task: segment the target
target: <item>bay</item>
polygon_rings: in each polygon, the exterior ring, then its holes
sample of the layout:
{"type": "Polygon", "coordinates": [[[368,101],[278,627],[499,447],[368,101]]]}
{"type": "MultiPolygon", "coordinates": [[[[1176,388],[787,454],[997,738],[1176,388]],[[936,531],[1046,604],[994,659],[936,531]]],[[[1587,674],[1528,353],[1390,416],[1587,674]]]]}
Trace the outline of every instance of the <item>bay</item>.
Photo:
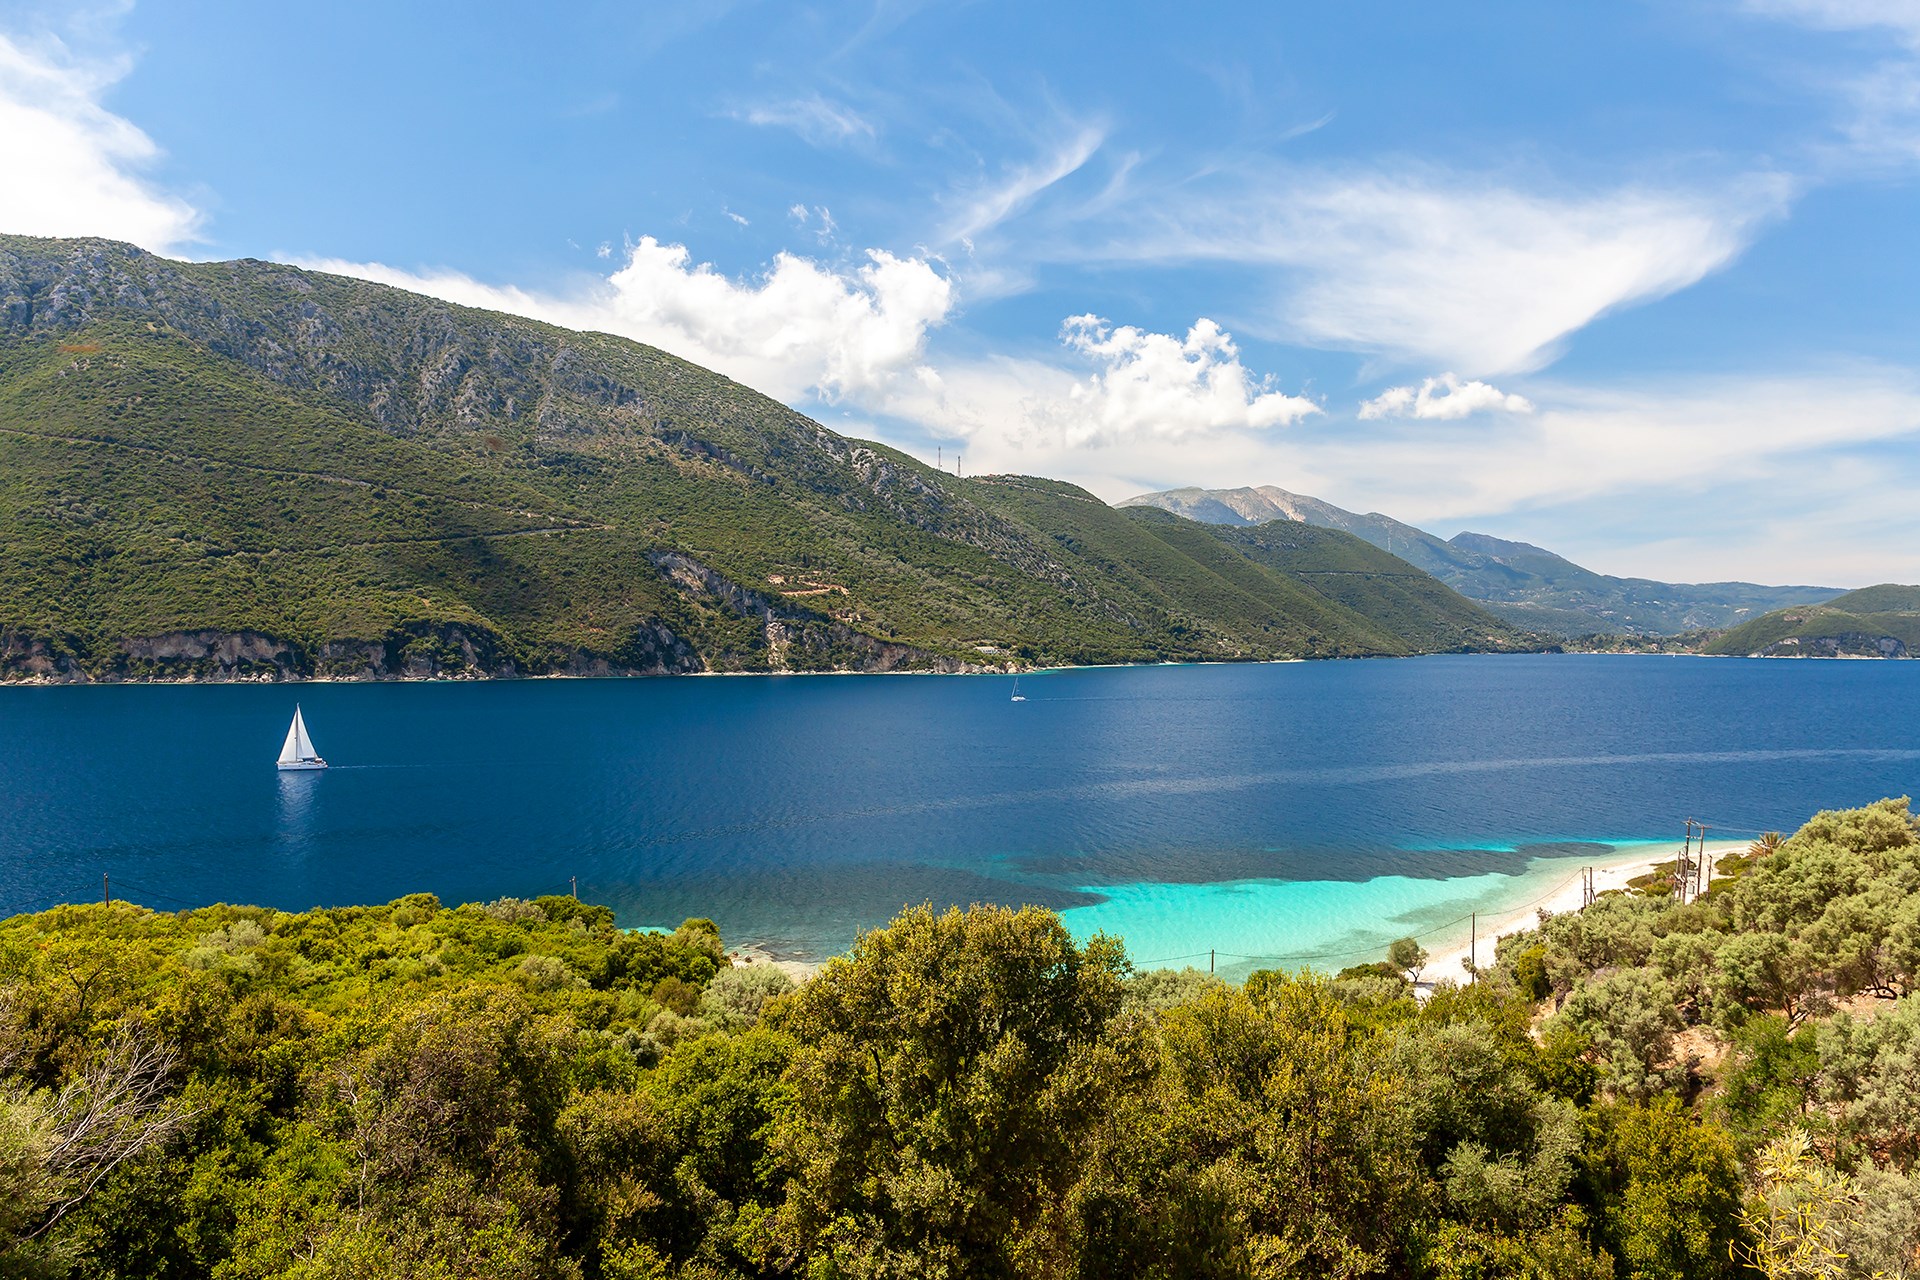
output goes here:
{"type": "Polygon", "coordinates": [[[438,683],[0,688],[0,914],[95,898],[109,874],[117,895],[164,909],[229,900],[297,909],[433,892],[449,903],[580,890],[633,926],[670,926],[690,914],[715,918],[727,938],[806,958],[828,956],[910,903],[1035,903],[1061,910],[1075,932],[1115,931],[1142,962],[1174,963],[1215,950],[1243,969],[1264,961],[1338,967],[1397,936],[1521,902],[1573,868],[1636,842],[1673,842],[1690,816],[1726,839],[1795,826],[1813,812],[1911,792],[1920,773],[1920,663],[1530,655],[1056,671],[1022,677],[1020,704],[1002,677],[753,677],[438,683]],[[329,771],[280,775],[272,763],[297,700],[329,771]]]}

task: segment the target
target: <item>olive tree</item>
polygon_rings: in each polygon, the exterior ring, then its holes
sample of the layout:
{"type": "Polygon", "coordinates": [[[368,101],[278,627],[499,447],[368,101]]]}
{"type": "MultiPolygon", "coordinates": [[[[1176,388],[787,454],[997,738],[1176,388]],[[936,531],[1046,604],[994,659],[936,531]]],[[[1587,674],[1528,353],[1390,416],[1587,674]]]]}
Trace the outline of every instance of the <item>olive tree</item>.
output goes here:
{"type": "Polygon", "coordinates": [[[1429,954],[1414,937],[1402,937],[1389,945],[1387,963],[1407,976],[1408,982],[1417,982],[1429,959],[1429,954]]]}
{"type": "Polygon", "coordinates": [[[775,1228],[779,1252],[847,1276],[1004,1276],[1030,1269],[1030,1255],[1047,1247],[1043,1225],[1073,1178],[1076,1134],[1095,1124],[1108,1108],[1097,1045],[1121,1003],[1126,962],[1120,944],[1099,936],[1081,948],[1050,911],[985,907],[936,913],[924,905],[861,937],[852,950],[778,1005],[768,1021],[796,1046],[787,1078],[793,1102],[776,1127],[775,1146],[794,1176],[775,1228]]]}

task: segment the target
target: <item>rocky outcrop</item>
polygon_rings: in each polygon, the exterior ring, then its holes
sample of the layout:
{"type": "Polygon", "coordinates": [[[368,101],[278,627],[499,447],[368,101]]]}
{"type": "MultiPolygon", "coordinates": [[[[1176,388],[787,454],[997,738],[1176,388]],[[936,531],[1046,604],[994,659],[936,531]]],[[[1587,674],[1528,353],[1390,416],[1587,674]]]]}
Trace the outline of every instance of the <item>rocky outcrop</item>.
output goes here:
{"type": "Polygon", "coordinates": [[[329,639],[312,652],[302,644],[257,632],[202,629],[123,639],[97,655],[72,637],[52,637],[0,627],[0,681],[47,683],[124,682],[224,682],[323,679],[370,680],[512,678],[525,675],[628,676],[689,673],[705,669],[701,657],[687,641],[662,624],[641,624],[608,653],[556,648],[515,656],[501,638],[485,628],[462,624],[422,622],[399,627],[379,639],[329,639]]]}
{"type": "Polygon", "coordinates": [[[1855,657],[1905,659],[1913,656],[1905,643],[1897,637],[1889,635],[1874,635],[1863,632],[1849,632],[1810,637],[1789,636],[1773,643],[1752,656],[1775,657],[1855,657]]]}
{"type": "Polygon", "coordinates": [[[948,673],[976,673],[1005,669],[970,662],[865,635],[840,620],[743,587],[682,552],[649,552],[649,560],[673,583],[688,594],[703,595],[732,612],[760,623],[768,671],[847,670],[866,672],[921,671],[948,673]]]}
{"type": "Polygon", "coordinates": [[[343,639],[323,643],[316,658],[314,674],[335,679],[383,680],[388,679],[507,678],[542,675],[617,676],[680,674],[702,670],[702,660],[688,642],[661,623],[641,624],[605,654],[576,649],[536,649],[515,655],[503,639],[485,628],[453,623],[417,623],[399,627],[377,640],[343,639]]]}
{"type": "Polygon", "coordinates": [[[44,682],[83,682],[88,679],[80,654],[67,638],[51,638],[12,627],[0,628],[0,680],[44,682]]]}
{"type": "Polygon", "coordinates": [[[304,657],[293,644],[255,631],[188,630],[122,640],[106,678],[239,680],[292,678],[304,673],[304,657]]]}

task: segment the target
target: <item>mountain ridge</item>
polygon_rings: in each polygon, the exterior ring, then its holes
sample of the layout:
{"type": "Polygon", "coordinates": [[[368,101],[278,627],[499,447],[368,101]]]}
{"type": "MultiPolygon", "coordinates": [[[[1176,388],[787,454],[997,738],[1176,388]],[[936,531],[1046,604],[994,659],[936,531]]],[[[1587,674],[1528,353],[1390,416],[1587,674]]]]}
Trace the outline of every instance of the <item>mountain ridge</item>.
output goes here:
{"type": "Polygon", "coordinates": [[[16,532],[0,580],[0,675],[41,679],[673,673],[738,670],[973,670],[1099,662],[1403,654],[1429,647],[1526,648],[1529,640],[1482,610],[1436,597],[1418,619],[1386,609],[1419,643],[1368,616],[1365,591],[1336,599],[1213,538],[1203,544],[1127,517],[1080,489],[1040,478],[952,477],[885,445],[849,439],[725,377],[639,343],[450,304],[383,285],[263,262],[181,263],[111,241],[0,237],[0,514],[16,532]]]}
{"type": "Polygon", "coordinates": [[[1139,495],[1122,501],[1121,506],[1153,506],[1195,519],[1230,525],[1285,519],[1342,530],[1396,554],[1518,627],[1571,637],[1592,634],[1663,635],[1736,626],[1764,612],[1786,606],[1818,602],[1842,594],[1839,588],[1800,586],[1775,587],[1741,582],[1679,584],[1599,574],[1536,545],[1465,531],[1445,540],[1382,513],[1356,514],[1319,499],[1270,486],[1222,490],[1183,488],[1139,495]]]}

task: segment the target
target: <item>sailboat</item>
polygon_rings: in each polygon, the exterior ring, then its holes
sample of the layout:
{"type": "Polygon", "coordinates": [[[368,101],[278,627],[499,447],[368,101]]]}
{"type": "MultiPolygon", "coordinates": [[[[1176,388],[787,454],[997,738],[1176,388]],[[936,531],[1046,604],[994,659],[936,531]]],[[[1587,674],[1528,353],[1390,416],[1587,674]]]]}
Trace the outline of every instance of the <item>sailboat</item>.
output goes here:
{"type": "Polygon", "coordinates": [[[1026,697],[1019,692],[1019,678],[1017,674],[1016,677],[1011,698],[1011,702],[1022,702],[1026,701],[1026,697]]]}
{"type": "Polygon", "coordinates": [[[298,703],[277,763],[278,769],[284,771],[322,770],[328,767],[326,761],[318,755],[308,734],[298,703]]]}

